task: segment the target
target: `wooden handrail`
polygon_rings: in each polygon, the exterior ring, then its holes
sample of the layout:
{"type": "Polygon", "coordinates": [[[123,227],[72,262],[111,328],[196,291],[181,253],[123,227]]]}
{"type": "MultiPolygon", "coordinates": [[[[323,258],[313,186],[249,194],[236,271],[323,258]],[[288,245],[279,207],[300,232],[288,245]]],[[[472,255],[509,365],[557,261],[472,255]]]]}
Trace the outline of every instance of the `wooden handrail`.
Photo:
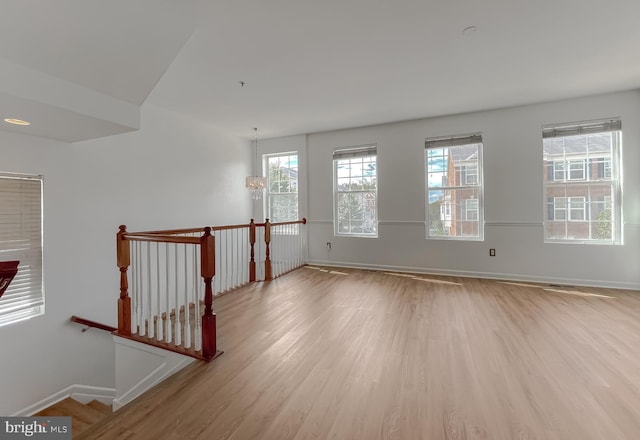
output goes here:
{"type": "Polygon", "coordinates": [[[164,242],[168,243],[191,244],[200,244],[200,237],[165,235],[144,234],[136,233],[127,233],[123,235],[124,239],[128,240],[150,242],[164,242]]]}
{"type": "MultiPolygon", "coordinates": [[[[271,227],[278,226],[288,225],[299,224],[306,224],[307,222],[306,218],[299,220],[282,222],[270,223],[271,227]]],[[[263,226],[267,223],[263,223],[262,224],[258,224],[259,226],[263,226]]]]}
{"type": "MultiPolygon", "coordinates": [[[[178,234],[197,233],[203,233],[203,227],[199,228],[193,228],[171,229],[152,231],[143,231],[127,233],[127,236],[156,236],[161,235],[170,236],[178,234]]],[[[234,229],[250,228],[251,223],[247,224],[241,224],[218,226],[211,226],[211,231],[216,231],[234,229]]],[[[306,224],[307,222],[306,217],[300,220],[272,223],[270,224],[273,226],[285,225],[292,224],[306,224]]],[[[255,226],[264,227],[266,223],[253,223],[255,226]]]]}
{"type": "Polygon", "coordinates": [[[203,230],[203,226],[198,228],[192,228],[170,229],[163,230],[147,231],[141,231],[134,233],[137,234],[161,235],[173,235],[177,234],[196,233],[201,233],[203,230]]]}
{"type": "Polygon", "coordinates": [[[212,230],[217,231],[227,230],[234,229],[238,229],[249,228],[251,224],[239,224],[235,225],[215,226],[212,227],[212,230]]]}
{"type": "MultiPolygon", "coordinates": [[[[192,228],[172,229],[153,231],[143,231],[134,233],[137,235],[141,234],[144,235],[171,235],[191,233],[200,233],[204,230],[201,226],[200,228],[192,228]]],[[[238,224],[234,225],[216,226],[211,226],[211,230],[218,230],[235,229],[248,228],[250,224],[238,224]]]]}
{"type": "Polygon", "coordinates": [[[109,332],[113,332],[117,331],[117,328],[90,320],[73,315],[70,319],[71,322],[77,323],[88,327],[95,328],[109,332]]]}

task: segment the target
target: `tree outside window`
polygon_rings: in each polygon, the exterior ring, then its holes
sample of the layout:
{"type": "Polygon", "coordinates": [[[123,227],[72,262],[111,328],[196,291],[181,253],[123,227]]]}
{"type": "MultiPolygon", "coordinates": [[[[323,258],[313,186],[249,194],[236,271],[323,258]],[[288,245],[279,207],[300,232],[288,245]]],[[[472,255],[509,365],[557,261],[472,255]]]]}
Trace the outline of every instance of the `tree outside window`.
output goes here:
{"type": "Polygon", "coordinates": [[[298,220],[298,155],[295,153],[282,153],[278,154],[265,156],[265,165],[267,169],[268,183],[267,188],[266,207],[265,212],[272,223],[298,220]]]}
{"type": "Polygon", "coordinates": [[[334,150],[334,229],[336,235],[345,235],[377,237],[377,169],[376,146],[362,146],[334,150]]]}

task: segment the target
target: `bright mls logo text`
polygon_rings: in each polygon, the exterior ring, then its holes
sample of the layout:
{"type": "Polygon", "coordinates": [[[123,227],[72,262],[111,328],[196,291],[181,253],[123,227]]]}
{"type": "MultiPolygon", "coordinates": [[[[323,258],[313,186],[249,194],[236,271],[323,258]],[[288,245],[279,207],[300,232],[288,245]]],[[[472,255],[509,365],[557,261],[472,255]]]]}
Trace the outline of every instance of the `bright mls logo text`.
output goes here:
{"type": "Polygon", "coordinates": [[[33,437],[39,439],[71,439],[71,417],[2,417],[0,426],[4,428],[0,434],[0,440],[9,439],[29,438],[33,437]]]}

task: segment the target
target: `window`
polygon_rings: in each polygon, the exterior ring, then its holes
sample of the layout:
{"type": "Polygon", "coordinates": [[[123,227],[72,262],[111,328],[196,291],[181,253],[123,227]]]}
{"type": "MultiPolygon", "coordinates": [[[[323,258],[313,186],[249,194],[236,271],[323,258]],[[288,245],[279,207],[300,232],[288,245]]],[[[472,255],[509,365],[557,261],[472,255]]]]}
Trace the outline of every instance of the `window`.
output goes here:
{"type": "Polygon", "coordinates": [[[567,220],[567,197],[553,197],[553,213],[552,220],[567,220]]]}
{"type": "Polygon", "coordinates": [[[461,136],[427,139],[425,143],[426,172],[427,238],[483,240],[482,168],[482,136],[478,134],[461,136]]]}
{"type": "Polygon", "coordinates": [[[544,193],[547,215],[544,223],[545,240],[549,242],[575,242],[620,244],[621,240],[621,209],[620,202],[619,161],[621,145],[621,122],[617,120],[607,120],[549,126],[543,127],[543,158],[545,170],[544,193]]]}
{"type": "Polygon", "coordinates": [[[264,162],[266,169],[265,175],[268,176],[267,193],[265,200],[266,205],[265,212],[272,223],[298,220],[298,157],[296,153],[280,153],[282,154],[267,155],[264,162]]]}
{"type": "Polygon", "coordinates": [[[44,300],[42,280],[42,178],[38,176],[31,176],[0,173],[0,260],[4,261],[19,260],[18,273],[0,299],[0,326],[43,314],[44,310],[44,300]]]}
{"type": "Polygon", "coordinates": [[[476,185],[478,182],[478,172],[477,165],[473,165],[469,166],[466,166],[464,169],[465,176],[464,183],[468,185],[476,185]]]}
{"type": "Polygon", "coordinates": [[[448,200],[446,200],[442,202],[440,207],[441,211],[441,218],[445,220],[450,220],[451,216],[451,202],[448,200]]]}
{"type": "Polygon", "coordinates": [[[585,180],[585,160],[568,160],[568,172],[569,170],[568,180],[585,180]]]}
{"type": "Polygon", "coordinates": [[[552,220],[571,221],[585,221],[586,203],[584,197],[553,197],[554,215],[552,220]]]}
{"type": "Polygon", "coordinates": [[[586,220],[585,215],[585,197],[568,197],[569,216],[568,221],[582,221],[586,220]]]}
{"type": "Polygon", "coordinates": [[[336,149],[333,154],[334,174],[334,231],[336,235],[374,237],[378,237],[377,226],[377,167],[376,156],[377,150],[375,145],[336,149]]]}
{"type": "Polygon", "coordinates": [[[590,159],[589,164],[590,180],[594,180],[611,179],[612,175],[611,170],[611,157],[598,157],[590,159]]]}
{"type": "Polygon", "coordinates": [[[466,199],[465,202],[465,220],[477,221],[478,217],[478,199],[466,199]]]}
{"type": "Polygon", "coordinates": [[[584,159],[581,160],[558,160],[553,162],[553,180],[557,181],[574,180],[585,180],[585,168],[586,164],[584,159]]]}

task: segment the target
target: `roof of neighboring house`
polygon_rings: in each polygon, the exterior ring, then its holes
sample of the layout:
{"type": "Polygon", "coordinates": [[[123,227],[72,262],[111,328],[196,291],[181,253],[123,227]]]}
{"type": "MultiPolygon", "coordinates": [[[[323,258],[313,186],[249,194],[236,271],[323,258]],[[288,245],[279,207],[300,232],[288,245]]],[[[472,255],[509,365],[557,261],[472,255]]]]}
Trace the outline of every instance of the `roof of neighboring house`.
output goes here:
{"type": "Polygon", "coordinates": [[[478,144],[468,144],[470,145],[465,145],[453,147],[449,149],[449,153],[454,162],[476,160],[478,151],[478,144]]]}

